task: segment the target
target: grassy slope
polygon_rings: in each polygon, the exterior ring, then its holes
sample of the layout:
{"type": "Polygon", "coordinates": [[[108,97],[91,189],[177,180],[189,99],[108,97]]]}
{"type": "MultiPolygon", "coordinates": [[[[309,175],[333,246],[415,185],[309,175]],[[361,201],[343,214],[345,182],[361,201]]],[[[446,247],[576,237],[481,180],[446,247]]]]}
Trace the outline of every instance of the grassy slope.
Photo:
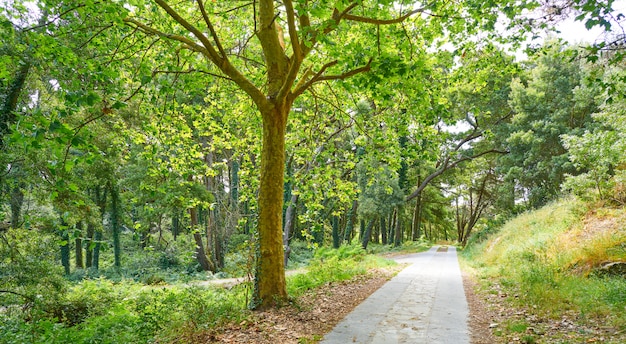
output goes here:
{"type": "Polygon", "coordinates": [[[578,319],[601,319],[604,326],[612,327],[619,336],[626,331],[626,279],[622,276],[608,277],[598,273],[598,267],[609,261],[626,261],[626,209],[600,208],[588,211],[585,205],[570,198],[547,206],[539,210],[521,215],[507,223],[498,231],[482,242],[471,245],[462,254],[466,261],[486,284],[499,284],[510,295],[518,295],[507,300],[514,306],[532,308],[533,312],[549,319],[558,318],[567,312],[577,314],[578,319]]]}

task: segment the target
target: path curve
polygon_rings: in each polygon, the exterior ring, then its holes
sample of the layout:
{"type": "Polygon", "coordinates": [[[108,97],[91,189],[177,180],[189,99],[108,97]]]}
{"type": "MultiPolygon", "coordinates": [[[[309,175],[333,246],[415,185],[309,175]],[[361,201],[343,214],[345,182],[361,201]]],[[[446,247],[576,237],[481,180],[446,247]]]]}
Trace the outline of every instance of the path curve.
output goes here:
{"type": "Polygon", "coordinates": [[[321,340],[320,344],[373,343],[392,343],[465,344],[469,343],[468,317],[469,313],[455,247],[444,247],[434,246],[429,251],[393,258],[398,262],[411,264],[357,307],[321,340]]]}

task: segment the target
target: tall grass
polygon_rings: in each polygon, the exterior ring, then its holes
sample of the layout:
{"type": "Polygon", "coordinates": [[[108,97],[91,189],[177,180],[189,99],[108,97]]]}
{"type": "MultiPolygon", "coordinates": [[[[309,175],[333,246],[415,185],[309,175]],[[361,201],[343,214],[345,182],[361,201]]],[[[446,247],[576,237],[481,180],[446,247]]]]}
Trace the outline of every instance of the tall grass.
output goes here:
{"type": "Polygon", "coordinates": [[[502,228],[487,239],[466,248],[460,256],[482,277],[489,281],[496,281],[510,291],[509,295],[519,295],[511,301],[533,306],[537,312],[556,317],[566,310],[577,312],[586,317],[611,317],[608,321],[619,328],[626,329],[626,279],[622,276],[610,276],[601,274],[601,265],[608,261],[626,261],[626,209],[587,209],[586,205],[572,199],[568,199],[547,206],[541,209],[521,215],[505,224],[502,228]]]}

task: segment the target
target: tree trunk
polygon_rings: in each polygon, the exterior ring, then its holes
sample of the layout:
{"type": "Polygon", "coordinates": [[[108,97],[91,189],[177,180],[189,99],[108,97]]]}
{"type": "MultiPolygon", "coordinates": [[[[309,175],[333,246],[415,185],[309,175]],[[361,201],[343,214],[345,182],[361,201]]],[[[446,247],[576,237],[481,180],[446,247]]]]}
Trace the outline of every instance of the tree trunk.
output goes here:
{"type": "Polygon", "coordinates": [[[337,249],[340,245],[339,221],[339,217],[335,215],[335,216],[332,217],[332,232],[333,244],[333,248],[337,249]]]}
{"type": "Polygon", "coordinates": [[[22,190],[21,183],[17,183],[19,184],[11,188],[11,197],[10,201],[11,213],[11,228],[15,229],[20,226],[21,210],[23,205],[24,199],[24,194],[22,190]]]}
{"type": "Polygon", "coordinates": [[[404,206],[400,204],[397,208],[396,213],[395,230],[395,234],[394,247],[398,247],[402,244],[404,233],[403,223],[402,218],[402,214],[404,210],[404,206]]]}
{"type": "Polygon", "coordinates": [[[356,218],[356,214],[358,205],[358,201],[354,200],[351,208],[348,214],[347,223],[345,228],[343,241],[347,243],[350,243],[354,226],[354,225],[356,218]]]}
{"type": "Polygon", "coordinates": [[[17,108],[18,102],[21,94],[23,90],[32,64],[27,60],[21,60],[20,68],[17,72],[13,81],[9,87],[0,115],[0,146],[4,146],[4,136],[8,134],[10,125],[15,121],[16,117],[14,112],[17,108]]]}
{"type": "Polygon", "coordinates": [[[292,194],[291,197],[290,202],[286,211],[285,217],[285,221],[283,233],[284,260],[284,265],[286,268],[288,261],[291,251],[289,244],[289,239],[294,227],[296,215],[296,211],[297,203],[299,196],[298,194],[292,194]]]}
{"type": "Polygon", "coordinates": [[[371,220],[370,220],[366,228],[362,237],[362,246],[366,251],[371,236],[373,227],[376,221],[373,219],[371,220]]]}
{"type": "Polygon", "coordinates": [[[380,222],[382,238],[382,244],[385,245],[388,243],[387,239],[388,229],[385,222],[385,217],[381,215],[380,222]]]}
{"type": "Polygon", "coordinates": [[[100,251],[102,236],[102,231],[98,229],[95,233],[94,238],[95,243],[93,251],[93,256],[92,267],[96,270],[100,269],[99,268],[99,260],[100,254],[99,256],[100,251]]]}
{"type": "Polygon", "coordinates": [[[233,160],[231,164],[230,191],[231,201],[234,208],[238,208],[239,196],[239,175],[238,177],[239,169],[239,163],[237,160],[233,160]]]}
{"type": "Polygon", "coordinates": [[[175,215],[173,215],[171,219],[172,223],[172,230],[173,240],[176,241],[179,233],[180,233],[180,222],[178,214],[178,211],[175,211],[175,215]]]}
{"type": "Polygon", "coordinates": [[[86,245],[85,258],[85,267],[88,268],[92,267],[93,257],[93,249],[92,245],[94,238],[94,227],[91,223],[87,223],[86,245]]]}
{"type": "Polygon", "coordinates": [[[215,269],[210,262],[207,257],[205,250],[204,245],[201,234],[199,230],[198,212],[196,207],[190,209],[191,224],[191,228],[196,246],[196,258],[199,264],[203,271],[215,271],[215,269]]]}
{"type": "Polygon", "coordinates": [[[76,229],[80,234],[79,236],[75,238],[75,262],[76,268],[80,269],[84,268],[83,257],[82,238],[82,233],[83,227],[82,222],[79,221],[76,225],[76,229]]]}
{"type": "MultiPolygon", "coordinates": [[[[100,186],[96,186],[94,192],[94,197],[99,209],[101,218],[100,219],[100,223],[102,224],[104,220],[104,216],[106,209],[106,205],[107,193],[104,191],[102,191],[100,186]]],[[[94,239],[95,243],[93,251],[93,258],[92,265],[95,270],[99,270],[99,256],[102,238],[102,230],[96,230],[94,235],[94,239]]],[[[94,224],[90,224],[90,226],[95,227],[94,224]]]]}
{"type": "Polygon", "coordinates": [[[109,190],[111,194],[111,222],[113,242],[114,256],[114,266],[119,269],[121,266],[121,254],[120,231],[120,211],[121,213],[119,198],[119,192],[116,185],[115,187],[111,182],[109,185],[109,190]]]}
{"type": "Polygon", "coordinates": [[[261,156],[261,169],[258,206],[259,210],[258,225],[259,251],[256,264],[255,287],[251,307],[262,309],[274,306],[286,300],[287,296],[284,267],[282,212],[283,206],[283,198],[285,159],[285,134],[288,108],[286,104],[283,108],[274,108],[268,113],[263,113],[263,142],[261,156]]]}
{"type": "Polygon", "coordinates": [[[420,194],[416,198],[416,203],[413,214],[412,233],[412,237],[413,241],[418,241],[421,236],[421,224],[422,216],[421,218],[422,206],[422,199],[420,194]]]}
{"type": "Polygon", "coordinates": [[[61,255],[61,262],[64,269],[66,275],[70,275],[70,253],[69,236],[69,232],[67,224],[65,220],[61,219],[61,228],[59,232],[61,239],[60,251],[61,255]]]}

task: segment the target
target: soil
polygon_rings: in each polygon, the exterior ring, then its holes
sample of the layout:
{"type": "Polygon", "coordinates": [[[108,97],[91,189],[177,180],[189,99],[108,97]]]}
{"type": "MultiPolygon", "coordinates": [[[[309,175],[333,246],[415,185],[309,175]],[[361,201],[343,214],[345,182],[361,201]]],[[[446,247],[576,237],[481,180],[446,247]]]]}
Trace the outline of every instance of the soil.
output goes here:
{"type": "Polygon", "coordinates": [[[564,310],[557,316],[542,315],[535,307],[522,305],[519,301],[513,303],[512,299],[518,299],[520,295],[509,295],[498,283],[478,283],[475,278],[468,273],[464,272],[464,285],[470,312],[469,324],[472,344],[529,343],[626,343],[626,331],[609,325],[610,321],[606,318],[581,317],[580,313],[564,310]]]}
{"type": "Polygon", "coordinates": [[[470,334],[471,344],[489,344],[496,343],[496,339],[492,333],[492,329],[498,318],[496,313],[492,311],[485,299],[476,293],[478,290],[478,283],[473,276],[464,271],[462,273],[464,289],[470,312],[468,322],[468,326],[470,330],[470,334]]]}

